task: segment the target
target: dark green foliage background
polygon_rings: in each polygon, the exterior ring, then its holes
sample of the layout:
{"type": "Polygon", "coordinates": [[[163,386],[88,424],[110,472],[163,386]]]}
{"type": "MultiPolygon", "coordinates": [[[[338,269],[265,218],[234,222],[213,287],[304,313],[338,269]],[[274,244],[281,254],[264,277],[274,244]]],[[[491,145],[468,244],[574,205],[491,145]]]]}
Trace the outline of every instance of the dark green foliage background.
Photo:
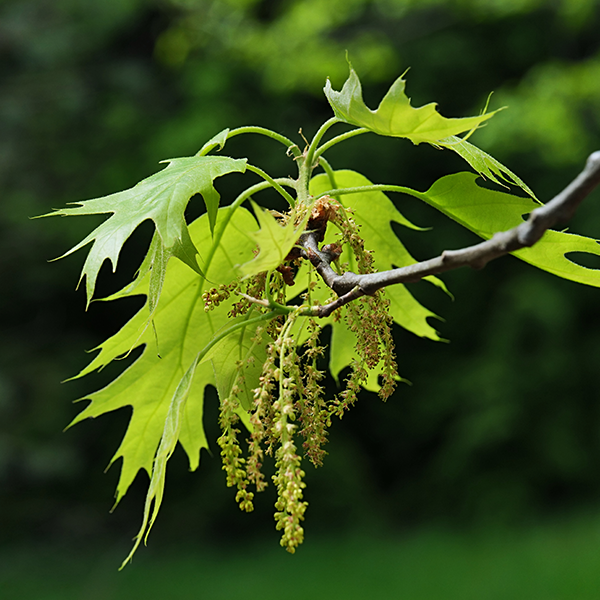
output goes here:
{"type": "MultiPolygon", "coordinates": [[[[140,477],[118,511],[108,516],[119,465],[102,475],[127,423],[126,411],[59,433],[80,409],[69,402],[108,381],[125,365],[121,364],[87,380],[60,385],[88,361],[81,349],[90,349],[118,329],[137,307],[133,303],[95,304],[84,314],[84,292],[73,292],[84,255],[47,265],[91,230],[94,219],[29,221],[29,217],[69,202],[115,192],[154,172],[160,159],[192,154],[221,128],[251,124],[267,126],[293,138],[300,127],[310,134],[331,114],[321,89],[328,74],[338,90],[346,77],[345,48],[364,83],[366,102],[374,107],[393,79],[409,66],[408,92],[416,106],[436,99],[445,116],[475,114],[493,89],[492,108],[510,104],[473,140],[515,171],[546,201],[566,185],[600,143],[600,2],[482,1],[323,0],[273,1],[13,0],[0,4],[0,252],[2,336],[0,367],[0,526],[7,541],[53,536],[130,538],[140,521],[145,482],[140,477]]],[[[399,369],[414,385],[401,387],[385,406],[369,395],[334,429],[324,469],[308,469],[308,543],[312,531],[339,531],[356,525],[405,527],[435,521],[464,524],[515,523],[552,512],[596,506],[600,500],[599,291],[561,281],[508,257],[479,272],[461,271],[444,276],[457,301],[418,283],[414,293],[446,319],[438,328],[451,344],[434,344],[397,331],[399,369]]],[[[218,458],[204,454],[199,472],[187,474],[184,456],[173,457],[165,503],[152,541],[207,538],[237,539],[242,535],[272,536],[271,491],[258,501],[255,515],[241,515],[225,485],[218,458]]],[[[458,158],[404,141],[362,136],[330,152],[334,168],[355,167],[374,180],[426,189],[438,176],[465,168],[458,158]]],[[[405,213],[418,224],[435,226],[429,234],[403,233],[406,244],[420,259],[475,241],[472,236],[412,199],[395,197],[405,213]]],[[[293,174],[293,166],[270,141],[248,137],[230,141],[226,150],[280,176],[293,174]]],[[[127,245],[116,277],[104,268],[99,281],[102,296],[126,283],[150,238],[144,226],[127,245]]],[[[600,238],[600,193],[593,194],[571,225],[574,231],[600,238]]],[[[214,446],[216,435],[216,396],[209,396],[206,426],[214,446]]],[[[240,188],[240,175],[216,183],[224,199],[240,188]]],[[[192,202],[190,217],[201,209],[192,202]]]]}

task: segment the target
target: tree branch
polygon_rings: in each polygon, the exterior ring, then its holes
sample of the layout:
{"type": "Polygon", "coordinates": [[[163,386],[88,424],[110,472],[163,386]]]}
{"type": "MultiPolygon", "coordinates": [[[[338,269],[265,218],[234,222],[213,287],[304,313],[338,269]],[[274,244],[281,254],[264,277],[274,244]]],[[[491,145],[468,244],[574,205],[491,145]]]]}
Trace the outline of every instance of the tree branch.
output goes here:
{"type": "Polygon", "coordinates": [[[340,297],[327,305],[309,308],[311,316],[325,317],[341,306],[364,295],[371,295],[380,289],[393,284],[416,282],[425,277],[466,266],[478,269],[482,268],[491,260],[526,247],[531,247],[541,238],[546,231],[558,223],[566,221],[572,217],[579,205],[600,183],[600,150],[590,155],[583,170],[565,189],[546,204],[537,208],[530,213],[528,220],[509,230],[497,233],[490,239],[472,246],[457,250],[446,250],[440,256],[405,267],[362,275],[349,272],[339,275],[332,268],[330,263],[338,257],[341,249],[338,245],[331,245],[318,250],[318,237],[312,232],[307,232],[300,238],[299,243],[303,248],[303,256],[310,260],[327,285],[340,297]]]}

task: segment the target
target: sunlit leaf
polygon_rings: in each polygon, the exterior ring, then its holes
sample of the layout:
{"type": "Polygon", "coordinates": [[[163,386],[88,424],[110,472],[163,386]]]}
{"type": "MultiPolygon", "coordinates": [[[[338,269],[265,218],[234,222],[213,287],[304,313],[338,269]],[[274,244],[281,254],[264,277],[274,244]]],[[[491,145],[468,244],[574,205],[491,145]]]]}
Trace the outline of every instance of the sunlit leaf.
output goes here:
{"type": "Polygon", "coordinates": [[[255,258],[240,266],[240,273],[245,276],[275,269],[282,264],[304,230],[308,219],[308,214],[298,225],[291,218],[287,224],[283,225],[268,211],[253,203],[253,208],[260,227],[258,231],[246,231],[238,229],[239,234],[247,237],[254,242],[259,249],[259,253],[255,258]]]}
{"type": "Polygon", "coordinates": [[[516,184],[534,199],[538,200],[533,192],[519,177],[497,160],[476,146],[457,136],[453,136],[437,141],[433,145],[439,147],[448,149],[454,151],[470,164],[472,168],[482,176],[504,187],[506,183],[511,184],[516,184]]]}
{"type": "MultiPolygon", "coordinates": [[[[203,265],[208,281],[177,261],[171,261],[167,268],[163,290],[154,318],[158,348],[153,332],[146,327],[147,315],[144,307],[117,333],[96,348],[101,351],[77,376],[82,376],[102,368],[117,358],[128,353],[137,346],[145,345],[142,355],[115,380],[106,387],[85,397],[91,403],[74,419],[73,424],[127,406],[133,407],[133,413],[122,443],[113,457],[111,463],[122,457],[123,461],[116,497],[117,502],[123,497],[139,470],[145,470],[151,474],[153,462],[163,431],[170,404],[178,385],[196,356],[228,322],[231,302],[224,303],[213,311],[205,313],[201,290],[223,283],[228,284],[238,275],[235,266],[252,255],[253,245],[245,236],[232,235],[223,237],[211,260],[203,265]]],[[[179,439],[188,455],[191,469],[198,467],[200,449],[207,446],[202,423],[203,396],[206,385],[215,385],[213,366],[209,361],[197,365],[183,412],[179,439]]],[[[193,242],[210,239],[210,228],[206,214],[189,226],[193,242]]],[[[242,229],[253,229],[256,221],[246,209],[240,208],[232,215],[231,224],[242,229]]],[[[115,295],[115,297],[148,293],[150,279],[148,275],[133,292],[115,295]]],[[[217,225],[228,210],[223,208],[218,214],[217,225]]]]}
{"type": "Polygon", "coordinates": [[[380,135],[409,138],[413,143],[432,142],[474,129],[493,116],[498,111],[466,118],[446,118],[437,112],[435,103],[431,103],[418,108],[411,107],[409,99],[405,93],[406,80],[401,76],[394,82],[376,110],[369,109],[363,101],[361,83],[354,69],[350,65],[350,74],[341,91],[334,91],[328,79],[324,90],[325,94],[337,118],[347,123],[368,129],[380,135]]]}
{"type": "MultiPolygon", "coordinates": [[[[243,391],[239,398],[243,406],[239,413],[243,421],[249,425],[246,410],[251,408],[252,388],[258,381],[266,354],[265,349],[264,338],[256,339],[256,325],[249,322],[247,315],[236,319],[230,320],[221,335],[225,335],[224,339],[213,345],[219,338],[215,338],[201,351],[197,354],[179,382],[170,403],[164,422],[164,426],[159,446],[154,459],[149,486],[146,498],[142,523],[131,552],[124,561],[121,568],[130,560],[142,541],[147,539],[158,514],[163,498],[167,463],[173,453],[178,442],[183,440],[181,433],[186,420],[186,408],[198,366],[204,362],[210,361],[213,367],[216,383],[220,398],[229,397],[236,382],[243,391]],[[234,328],[248,321],[248,327],[234,328]],[[240,360],[245,364],[246,368],[239,368],[240,360]],[[252,357],[251,365],[247,364],[252,357]],[[231,329],[236,330],[228,334],[231,329]]],[[[205,448],[206,439],[203,431],[200,436],[205,448]]],[[[199,419],[201,425],[202,419],[201,413],[199,419]]]]}
{"type": "Polygon", "coordinates": [[[103,262],[108,259],[115,271],[120,252],[125,242],[136,228],[145,220],[152,220],[157,230],[151,254],[153,259],[144,266],[155,270],[155,280],[153,305],[157,304],[160,291],[159,281],[164,280],[164,271],[169,258],[174,255],[198,273],[202,273],[196,261],[198,251],[190,238],[184,215],[184,211],[191,197],[198,193],[203,196],[209,217],[211,233],[214,228],[220,197],[213,185],[214,179],[231,172],[245,172],[246,160],[212,156],[197,156],[169,160],[166,168],[142,181],[128,190],[98,198],[74,203],[81,206],[56,210],[48,215],[83,215],[112,213],[112,215],[78,244],[62,256],[66,256],[93,242],[82,270],[81,278],[86,277],[87,304],[93,296],[97,277],[103,262]]]}
{"type": "MultiPolygon", "coordinates": [[[[249,411],[253,405],[253,388],[261,373],[266,357],[266,350],[267,338],[264,334],[256,341],[256,327],[249,326],[233,333],[220,342],[210,353],[208,357],[212,363],[217,390],[220,398],[227,398],[231,396],[234,385],[240,387],[241,393],[237,396],[244,410],[249,411]],[[238,364],[242,364],[242,369],[238,368],[238,364]]],[[[250,314],[230,320],[227,324],[228,328],[238,322],[247,320],[250,314]]]]}
{"type": "MultiPolygon", "coordinates": [[[[416,262],[402,243],[392,228],[394,222],[413,229],[418,229],[399,212],[391,201],[383,192],[375,191],[339,197],[341,203],[352,208],[352,216],[361,228],[360,233],[365,241],[365,247],[373,251],[375,269],[380,271],[409,265],[416,262]]],[[[436,315],[421,305],[410,293],[404,285],[395,285],[386,289],[386,295],[391,301],[390,311],[396,323],[419,336],[439,340],[437,333],[426,320],[436,315]]],[[[370,181],[359,173],[348,170],[335,171],[335,187],[354,187],[371,185],[370,181]]],[[[327,175],[321,174],[312,179],[310,189],[312,194],[316,195],[330,189],[332,185],[327,175]]],[[[437,278],[431,277],[429,281],[445,290],[444,284],[437,278]]],[[[351,254],[348,250],[342,257],[341,261],[346,261],[351,254]]]]}
{"type": "MultiPolygon", "coordinates": [[[[374,267],[378,270],[385,270],[410,264],[416,262],[399,239],[392,228],[392,223],[398,223],[405,227],[416,230],[420,229],[405,218],[383,192],[375,191],[339,197],[341,203],[352,208],[352,217],[361,228],[360,235],[365,241],[365,247],[373,251],[374,267]]],[[[435,329],[429,324],[428,319],[438,318],[434,313],[419,303],[404,285],[395,285],[386,288],[385,295],[390,301],[390,314],[397,324],[417,335],[435,340],[441,339],[435,329]]],[[[329,370],[338,384],[341,372],[351,364],[356,355],[356,341],[355,334],[348,330],[344,322],[330,318],[326,321],[332,328],[329,370]]],[[[359,173],[348,170],[335,171],[335,188],[371,185],[370,181],[359,173]]],[[[333,184],[326,174],[315,176],[311,181],[310,188],[312,194],[317,195],[330,189],[333,184]]],[[[381,364],[369,372],[369,378],[364,387],[370,391],[377,392],[380,388],[378,378],[383,368],[381,364]]],[[[340,259],[343,262],[349,262],[349,270],[357,272],[357,267],[350,250],[347,246],[340,259]]],[[[325,242],[334,242],[334,228],[330,227],[325,242]]],[[[443,283],[437,278],[431,277],[429,281],[447,291],[443,283]]],[[[331,292],[325,288],[321,293],[326,297],[331,292]]]]}
{"type": "Polygon", "coordinates": [[[132,557],[142,540],[146,539],[156,519],[163,499],[167,464],[177,445],[184,419],[185,409],[189,395],[198,361],[198,354],[177,386],[169,407],[165,420],[160,443],[154,460],[153,467],[144,509],[142,525],[135,539],[134,546],[120,567],[123,568],[132,557]]]}
{"type": "MultiPolygon", "coordinates": [[[[471,173],[457,173],[438,180],[424,195],[424,199],[434,207],[485,239],[491,238],[494,233],[511,229],[523,222],[523,216],[540,206],[532,200],[484,188],[476,183],[477,176],[471,173]]],[[[600,288],[600,270],[590,269],[571,261],[565,255],[572,252],[580,252],[600,256],[600,245],[597,240],[564,232],[548,231],[533,247],[522,249],[513,253],[517,257],[539,268],[566,279],[600,288]]]]}

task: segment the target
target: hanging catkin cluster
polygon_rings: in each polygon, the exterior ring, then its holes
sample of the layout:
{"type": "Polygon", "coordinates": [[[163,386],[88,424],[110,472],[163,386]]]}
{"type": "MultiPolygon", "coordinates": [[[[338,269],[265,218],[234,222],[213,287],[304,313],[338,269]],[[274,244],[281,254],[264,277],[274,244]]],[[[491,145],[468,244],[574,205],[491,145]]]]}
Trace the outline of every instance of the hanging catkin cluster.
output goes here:
{"type": "MultiPolygon", "coordinates": [[[[258,328],[254,337],[255,344],[264,343],[265,333],[269,340],[257,387],[253,391],[253,407],[249,414],[250,432],[245,453],[241,448],[239,423],[240,403],[236,396],[240,391],[246,365],[243,360],[237,363],[237,378],[230,397],[221,400],[220,419],[222,434],[218,441],[228,485],[237,488],[236,499],[242,510],[252,511],[254,493],[264,490],[267,484],[262,468],[265,454],[275,457],[275,474],[271,477],[277,492],[275,519],[277,529],[282,531],[281,544],[292,554],[303,539],[304,531],[301,524],[308,504],[303,498],[305,472],[302,467],[302,455],[317,467],[323,464],[328,429],[334,416],[340,417],[356,402],[359,391],[366,383],[371,370],[376,369],[383,379],[379,396],[385,400],[392,392],[398,379],[391,332],[391,319],[388,313],[389,302],[382,291],[343,307],[334,318],[344,320],[356,338],[355,356],[343,390],[332,399],[325,400],[322,382],[326,374],[318,365],[326,350],[319,339],[323,324],[312,318],[300,318],[299,309],[258,328]]],[[[349,214],[332,199],[331,205],[323,209],[328,217],[340,230],[340,241],[353,253],[360,273],[372,273],[372,254],[366,250],[357,225],[349,214]]],[[[263,273],[242,282],[245,297],[233,306],[232,315],[237,316],[258,308],[246,298],[262,299],[266,285],[271,298],[285,300],[286,285],[290,284],[291,268],[287,266],[268,277],[263,273]]],[[[229,296],[235,286],[222,286],[205,294],[205,306],[208,311],[229,296]]]]}

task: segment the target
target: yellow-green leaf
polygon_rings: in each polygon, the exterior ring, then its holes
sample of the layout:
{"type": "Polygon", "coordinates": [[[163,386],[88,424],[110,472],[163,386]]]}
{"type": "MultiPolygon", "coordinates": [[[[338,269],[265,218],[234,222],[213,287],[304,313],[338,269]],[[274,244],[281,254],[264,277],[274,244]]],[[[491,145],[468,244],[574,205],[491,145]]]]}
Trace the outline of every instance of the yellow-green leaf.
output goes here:
{"type": "Polygon", "coordinates": [[[250,231],[238,229],[239,234],[253,241],[259,249],[258,255],[253,259],[239,266],[239,272],[244,276],[252,275],[260,272],[273,270],[282,264],[304,230],[308,219],[308,215],[296,226],[292,218],[284,225],[280,224],[270,212],[253,203],[251,203],[260,227],[258,231],[250,231]]]}
{"type": "Polygon", "coordinates": [[[476,146],[457,136],[453,136],[437,141],[434,146],[448,149],[455,152],[470,164],[472,168],[482,176],[502,186],[506,187],[506,183],[511,184],[515,184],[525,191],[528,195],[537,200],[536,196],[530,188],[515,174],[509,169],[497,160],[476,146]]]}
{"type": "Polygon", "coordinates": [[[324,91],[336,117],[344,122],[365,128],[380,135],[409,138],[413,143],[432,142],[474,129],[493,116],[498,111],[466,118],[447,118],[438,113],[434,102],[418,108],[413,108],[405,92],[406,80],[401,76],[393,84],[382,100],[377,110],[370,110],[363,101],[361,82],[350,64],[350,74],[341,91],[334,91],[328,79],[324,91]]]}
{"type": "Polygon", "coordinates": [[[92,243],[81,274],[81,280],[85,276],[88,305],[93,296],[97,277],[104,260],[109,260],[115,271],[122,246],[136,228],[145,220],[152,220],[156,228],[152,257],[145,265],[155,270],[155,279],[153,305],[157,304],[162,286],[158,285],[164,278],[164,271],[169,258],[174,255],[198,273],[202,273],[196,261],[198,252],[190,237],[184,216],[185,209],[191,197],[198,193],[203,196],[207,209],[211,233],[214,229],[220,196],[213,186],[214,179],[231,172],[245,172],[247,160],[216,156],[195,156],[169,160],[166,168],[142,181],[130,189],[103,197],[74,203],[81,206],[57,210],[47,216],[86,215],[112,213],[110,217],[73,248],[65,253],[64,257],[87,245],[92,243]]]}
{"type": "MultiPolygon", "coordinates": [[[[507,230],[517,226],[523,222],[523,216],[540,206],[530,198],[524,198],[484,188],[476,184],[477,175],[470,173],[458,173],[444,177],[437,181],[433,185],[423,196],[427,202],[465,227],[485,239],[491,238],[494,233],[507,230]]],[[[600,288],[600,270],[587,268],[570,260],[566,254],[576,252],[600,256],[600,245],[597,240],[565,232],[547,231],[544,235],[533,247],[522,249],[513,253],[517,257],[539,268],[566,279],[600,288]]]]}
{"type": "MultiPolygon", "coordinates": [[[[236,384],[242,392],[237,396],[243,410],[250,411],[253,406],[253,389],[261,374],[266,355],[267,337],[264,333],[259,341],[255,340],[256,334],[256,327],[248,326],[232,333],[212,349],[208,357],[212,364],[218,393],[220,398],[227,398],[231,396],[233,388],[236,384]]],[[[247,321],[250,314],[230,320],[227,324],[228,328],[239,322],[247,321]]]]}
{"type": "MultiPolygon", "coordinates": [[[[379,191],[371,191],[339,197],[342,204],[352,207],[353,217],[361,228],[360,233],[365,242],[365,248],[373,251],[374,267],[380,271],[409,265],[416,262],[391,228],[394,222],[413,229],[418,229],[403,216],[385,194],[379,191]]],[[[428,318],[436,318],[435,314],[424,307],[416,300],[404,285],[396,285],[386,289],[386,295],[391,301],[390,312],[396,323],[419,336],[436,340],[440,339],[436,331],[428,322],[428,318]]],[[[348,188],[372,185],[368,179],[359,173],[348,170],[335,171],[336,188],[348,188]]],[[[332,185],[327,175],[321,173],[311,180],[310,190],[314,196],[331,189],[332,185]]],[[[430,282],[446,290],[445,285],[437,278],[427,278],[430,282]]],[[[351,252],[346,252],[341,260],[346,261],[351,252]]]]}
{"type": "Polygon", "coordinates": [[[134,546],[120,567],[123,568],[132,557],[142,540],[146,539],[156,519],[163,499],[167,464],[175,449],[179,438],[184,419],[185,409],[190,392],[198,360],[198,354],[181,379],[171,400],[164,424],[161,440],[154,460],[150,482],[145,504],[142,524],[135,540],[134,546]]]}
{"type": "MultiPolygon", "coordinates": [[[[252,255],[253,245],[245,236],[224,235],[211,260],[203,263],[207,280],[177,261],[171,261],[167,267],[164,286],[154,317],[158,346],[153,332],[147,328],[147,313],[144,307],[117,333],[96,348],[101,352],[77,375],[80,377],[99,369],[138,346],[145,345],[142,355],[110,385],[85,397],[91,403],[74,419],[73,424],[130,405],[133,410],[130,422],[122,442],[110,463],[123,459],[116,497],[117,502],[121,499],[140,470],[152,472],[153,461],[162,435],[169,406],[179,384],[195,357],[229,321],[230,300],[209,313],[205,312],[202,291],[216,285],[229,283],[238,275],[235,266],[252,255]]],[[[208,361],[197,366],[186,403],[183,410],[180,440],[189,458],[190,468],[197,468],[200,449],[207,446],[202,425],[202,412],[204,387],[216,384],[212,366],[208,361]]],[[[190,234],[194,242],[210,239],[209,218],[205,215],[190,225],[190,234]]],[[[251,229],[256,222],[247,209],[239,208],[231,218],[231,224],[242,229],[251,229]]],[[[148,274],[133,291],[115,295],[117,297],[148,293],[151,278],[148,274]]],[[[217,226],[230,209],[226,208],[218,212],[217,226]]]]}

